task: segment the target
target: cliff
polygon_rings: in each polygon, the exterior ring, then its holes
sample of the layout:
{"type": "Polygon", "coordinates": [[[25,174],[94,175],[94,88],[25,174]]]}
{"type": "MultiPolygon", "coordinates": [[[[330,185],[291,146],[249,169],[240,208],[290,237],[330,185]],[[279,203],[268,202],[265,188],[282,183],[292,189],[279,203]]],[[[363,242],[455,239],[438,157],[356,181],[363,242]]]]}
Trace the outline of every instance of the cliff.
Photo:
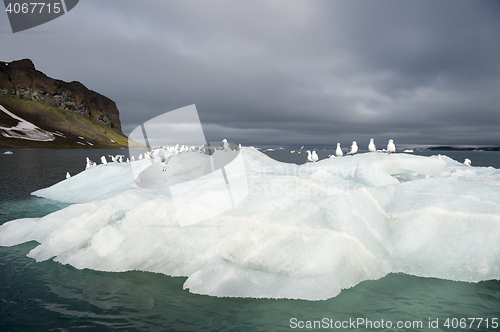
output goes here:
{"type": "Polygon", "coordinates": [[[79,82],[74,81],[70,83],[48,77],[43,73],[37,70],[31,60],[27,59],[13,61],[9,63],[0,61],[0,96],[22,99],[40,102],[49,105],[58,109],[67,110],[78,114],[83,117],[91,120],[95,120],[108,127],[118,129],[121,133],[121,125],[119,117],[119,112],[115,103],[110,99],[94,91],[90,90],[79,82]]]}
{"type": "Polygon", "coordinates": [[[66,82],[48,77],[36,69],[31,60],[25,59],[8,63],[0,61],[0,148],[70,148],[74,147],[99,148],[125,148],[131,144],[142,147],[139,143],[129,141],[127,137],[122,133],[118,110],[115,103],[108,98],[94,91],[88,89],[82,84],[78,82],[66,82]]]}

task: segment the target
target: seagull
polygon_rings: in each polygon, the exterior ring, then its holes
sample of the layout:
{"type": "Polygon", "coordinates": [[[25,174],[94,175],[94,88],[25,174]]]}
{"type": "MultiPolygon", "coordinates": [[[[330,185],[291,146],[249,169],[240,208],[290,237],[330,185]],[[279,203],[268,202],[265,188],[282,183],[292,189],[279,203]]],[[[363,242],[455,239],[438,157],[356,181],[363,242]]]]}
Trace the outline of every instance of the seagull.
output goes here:
{"type": "Polygon", "coordinates": [[[352,156],[357,153],[358,149],[358,147],[356,141],[353,141],[352,145],[351,146],[347,152],[346,154],[350,154],[352,156]]]}
{"type": "Polygon", "coordinates": [[[471,160],[467,158],[464,160],[464,165],[467,166],[471,166],[471,160]]]}
{"type": "Polygon", "coordinates": [[[69,172],[67,172],[66,175],[66,179],[69,179],[71,176],[69,172]]]}
{"type": "Polygon", "coordinates": [[[223,143],[222,148],[223,150],[227,150],[230,149],[227,139],[223,139],[221,142],[223,143]]]}
{"type": "Polygon", "coordinates": [[[337,157],[341,157],[343,156],[343,152],[341,148],[340,143],[337,143],[336,154],[337,157]]]}
{"type": "Polygon", "coordinates": [[[102,156],[101,159],[102,164],[106,165],[107,163],[106,157],[104,156],[102,156]]]}
{"type": "Polygon", "coordinates": [[[305,147],[303,146],[297,151],[293,151],[293,150],[289,152],[292,153],[297,153],[295,154],[299,155],[301,154],[301,150],[305,147]]]}
{"type": "Polygon", "coordinates": [[[396,149],[393,139],[390,139],[387,146],[387,152],[391,153],[389,154],[395,153],[396,149]]]}
{"type": "Polygon", "coordinates": [[[163,150],[160,150],[159,155],[160,160],[163,164],[164,163],[167,161],[167,158],[166,158],[163,150]]]}
{"type": "Polygon", "coordinates": [[[368,150],[371,152],[375,152],[377,151],[376,149],[376,145],[374,143],[374,139],[372,138],[371,137],[370,142],[368,146],[368,150]]]}
{"type": "Polygon", "coordinates": [[[310,150],[307,150],[306,153],[308,154],[307,158],[309,162],[310,162],[314,161],[312,160],[312,156],[310,150]]]}
{"type": "Polygon", "coordinates": [[[318,161],[318,156],[315,150],[314,152],[313,150],[312,155],[310,150],[308,150],[306,151],[308,155],[307,158],[309,162],[314,162],[318,161]]]}
{"type": "Polygon", "coordinates": [[[314,152],[313,150],[312,155],[313,162],[317,162],[319,159],[318,155],[317,154],[315,150],[314,152]]]}
{"type": "Polygon", "coordinates": [[[92,161],[87,157],[86,158],[86,166],[85,170],[86,170],[94,166],[92,161]]]}

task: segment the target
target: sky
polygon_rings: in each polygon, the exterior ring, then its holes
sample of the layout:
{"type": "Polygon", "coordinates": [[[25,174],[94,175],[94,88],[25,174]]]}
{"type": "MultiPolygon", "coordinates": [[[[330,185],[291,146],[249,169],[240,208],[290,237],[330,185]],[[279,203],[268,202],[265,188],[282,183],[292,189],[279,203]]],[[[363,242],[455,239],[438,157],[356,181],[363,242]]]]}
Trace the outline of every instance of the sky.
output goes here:
{"type": "Polygon", "coordinates": [[[392,138],[398,145],[415,146],[441,145],[500,146],[500,0],[374,0],[368,1],[338,0],[161,0],[140,1],[118,0],[82,0],[68,13],[50,22],[22,32],[12,33],[6,12],[0,13],[0,62],[31,58],[37,69],[51,77],[68,81],[77,81],[115,101],[119,110],[123,132],[127,135],[142,123],[169,111],[195,104],[207,141],[219,141],[225,138],[231,142],[257,146],[335,146],[337,142],[347,147],[355,139],[362,149],[372,136],[380,149],[392,138]]]}

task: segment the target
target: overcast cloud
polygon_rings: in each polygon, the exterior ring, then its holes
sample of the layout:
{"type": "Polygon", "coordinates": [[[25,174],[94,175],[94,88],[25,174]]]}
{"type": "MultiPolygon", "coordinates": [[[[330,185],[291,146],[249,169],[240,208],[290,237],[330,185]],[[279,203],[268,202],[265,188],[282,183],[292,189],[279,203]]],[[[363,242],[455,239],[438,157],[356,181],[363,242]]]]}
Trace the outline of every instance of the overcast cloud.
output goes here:
{"type": "Polygon", "coordinates": [[[195,103],[208,141],[226,138],[231,142],[253,145],[348,145],[355,139],[363,148],[372,136],[383,147],[390,137],[399,145],[500,145],[500,1],[422,0],[415,1],[243,0],[171,1],[82,0],[72,11],[55,20],[24,32],[12,34],[5,11],[0,14],[0,61],[30,58],[38,69],[50,76],[68,81],[76,80],[115,101],[120,111],[123,131],[127,134],[140,124],[162,113],[195,103]]]}

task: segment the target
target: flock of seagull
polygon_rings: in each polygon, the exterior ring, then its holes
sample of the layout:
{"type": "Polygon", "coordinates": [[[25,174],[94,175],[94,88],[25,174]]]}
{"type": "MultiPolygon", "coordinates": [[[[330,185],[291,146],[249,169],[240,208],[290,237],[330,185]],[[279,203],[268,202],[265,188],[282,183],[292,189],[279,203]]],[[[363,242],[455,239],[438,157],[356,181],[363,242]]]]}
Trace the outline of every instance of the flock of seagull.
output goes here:
{"type": "MultiPolygon", "coordinates": [[[[164,157],[166,152],[171,155],[180,154],[184,152],[194,152],[207,153],[210,149],[215,150],[239,150],[242,148],[240,143],[239,146],[232,145],[225,139],[221,141],[220,146],[213,148],[205,144],[201,146],[193,146],[179,145],[163,147],[150,150],[138,155],[138,160],[159,157],[163,163],[167,163],[169,158],[164,157]]],[[[391,154],[396,153],[396,148],[393,139],[388,140],[387,149],[377,150],[373,137],[371,138],[367,148],[371,152],[375,152],[379,151],[391,154]]],[[[124,161],[125,155],[108,155],[114,163],[129,163],[135,160],[134,156],[125,160],[124,161]]],[[[319,157],[316,151],[306,150],[308,162],[317,162],[319,157]]],[[[359,149],[356,141],[353,141],[346,154],[352,156],[357,153],[359,149]]],[[[340,144],[341,143],[337,143],[335,155],[328,155],[329,158],[345,156],[340,144]]],[[[86,170],[98,165],[87,157],[86,158],[86,170]]],[[[105,155],[100,158],[102,164],[105,166],[108,162],[105,155]]],[[[304,145],[298,150],[289,152],[300,155],[304,145]]],[[[466,158],[464,163],[467,167],[471,165],[471,160],[466,158]]],[[[65,178],[70,178],[71,176],[68,171],[65,178]]]]}
{"type": "MultiPolygon", "coordinates": [[[[390,139],[387,145],[387,149],[380,150],[383,152],[386,152],[390,154],[395,153],[396,149],[393,139],[390,139]]],[[[358,152],[359,148],[356,141],[353,141],[351,145],[345,155],[351,155],[352,156],[358,152]]],[[[308,154],[307,158],[309,162],[315,162],[319,160],[318,154],[314,151],[307,150],[306,153],[308,154]]],[[[335,150],[335,155],[330,155],[327,157],[331,158],[335,157],[340,157],[344,156],[344,153],[341,147],[340,143],[337,143],[336,152],[335,150]]],[[[371,138],[367,149],[371,152],[376,152],[378,151],[374,142],[374,138],[371,138]]],[[[300,154],[304,146],[303,146],[297,151],[291,151],[291,153],[295,153],[300,154]]]]}
{"type": "MultiPolygon", "coordinates": [[[[175,155],[187,152],[197,152],[205,154],[219,150],[223,151],[226,150],[241,150],[241,143],[237,146],[230,143],[224,138],[219,146],[211,147],[206,144],[199,146],[189,146],[176,144],[175,146],[159,147],[161,148],[152,149],[138,155],[138,160],[155,158],[159,157],[162,163],[166,164],[170,158],[165,155],[175,155]]],[[[111,159],[113,163],[129,163],[135,161],[135,157],[133,155],[125,160],[125,155],[108,155],[111,159]]],[[[85,170],[97,166],[97,163],[93,161],[88,157],[86,157],[86,166],[85,170]]],[[[105,155],[100,158],[101,164],[106,165],[108,161],[105,155]]],[[[70,178],[71,176],[68,171],[65,178],[70,178]]]]}
{"type": "MultiPolygon", "coordinates": [[[[379,151],[387,153],[392,154],[396,152],[396,147],[393,139],[388,140],[387,149],[377,150],[375,143],[372,137],[368,145],[368,150],[371,152],[375,152],[379,151]]],[[[307,155],[308,153],[307,160],[310,162],[318,162],[319,158],[316,151],[307,150],[307,155]]],[[[353,141],[346,154],[352,156],[357,153],[359,149],[356,141],[353,141]]],[[[340,157],[345,156],[339,142],[337,144],[335,155],[330,155],[327,157],[331,158],[335,157],[340,157]]],[[[469,158],[465,158],[463,165],[467,166],[471,166],[472,162],[469,158]]],[[[303,146],[297,151],[289,151],[292,153],[296,153],[300,155],[302,149],[305,147],[303,146]]],[[[413,150],[405,150],[405,152],[413,152],[413,150]]],[[[441,155],[438,155],[439,159],[441,159],[441,155]]]]}

